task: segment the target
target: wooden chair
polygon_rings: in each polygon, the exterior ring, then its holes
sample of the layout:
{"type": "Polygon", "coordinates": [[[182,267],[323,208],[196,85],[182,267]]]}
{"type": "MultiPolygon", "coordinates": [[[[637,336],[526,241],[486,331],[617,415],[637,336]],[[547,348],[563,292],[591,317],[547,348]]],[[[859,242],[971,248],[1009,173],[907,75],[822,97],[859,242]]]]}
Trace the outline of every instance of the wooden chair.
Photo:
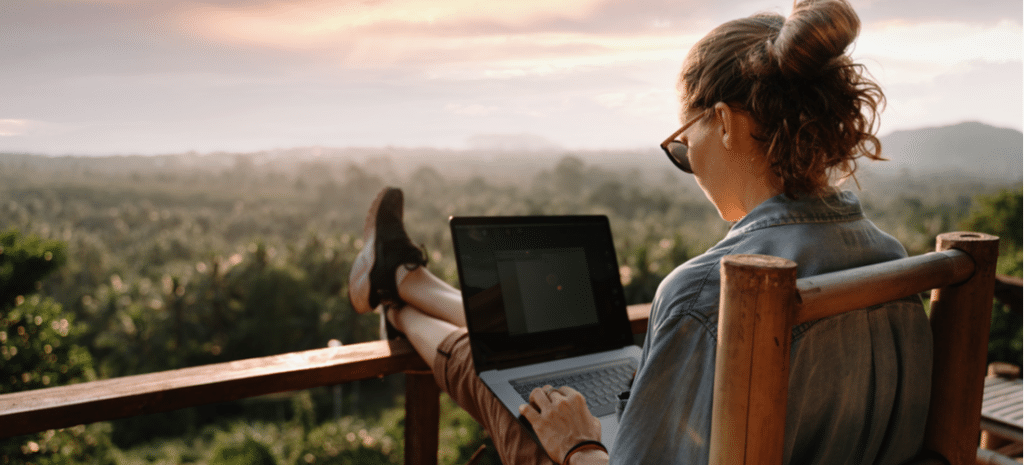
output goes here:
{"type": "Polygon", "coordinates": [[[756,255],[731,255],[722,259],[722,284],[710,453],[710,465],[782,464],[790,355],[791,329],[793,325],[889,301],[932,289],[930,319],[934,342],[933,376],[929,417],[925,429],[924,449],[942,458],[921,459],[917,464],[974,464],[978,453],[979,426],[999,238],[979,233],[948,233],[937,236],[937,252],[814,277],[796,280],[796,264],[786,259],[756,255]]]}

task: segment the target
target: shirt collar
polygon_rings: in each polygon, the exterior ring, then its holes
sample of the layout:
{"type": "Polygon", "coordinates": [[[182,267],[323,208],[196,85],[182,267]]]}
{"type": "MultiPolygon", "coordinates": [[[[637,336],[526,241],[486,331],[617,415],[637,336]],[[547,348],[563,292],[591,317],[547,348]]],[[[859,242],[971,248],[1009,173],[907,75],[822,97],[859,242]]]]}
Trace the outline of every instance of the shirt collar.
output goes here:
{"type": "Polygon", "coordinates": [[[726,237],[748,233],[760,229],[787,224],[820,223],[858,220],[864,217],[859,201],[853,192],[834,190],[828,193],[792,199],[783,194],[771,198],[761,203],[733,225],[726,237]]]}

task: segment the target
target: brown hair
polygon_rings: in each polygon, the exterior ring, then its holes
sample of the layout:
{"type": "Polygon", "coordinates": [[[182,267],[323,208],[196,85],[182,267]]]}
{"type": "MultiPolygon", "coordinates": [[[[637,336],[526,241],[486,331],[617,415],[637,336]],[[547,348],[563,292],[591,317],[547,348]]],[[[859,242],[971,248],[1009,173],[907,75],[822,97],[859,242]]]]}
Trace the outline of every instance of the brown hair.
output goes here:
{"type": "Polygon", "coordinates": [[[882,161],[880,143],[875,135],[878,115],[884,103],[884,95],[880,87],[867,76],[863,66],[853,62],[845,51],[859,33],[860,20],[846,0],[806,0],[797,2],[789,18],[774,14],[760,14],[726,23],[713,30],[692,48],[681,75],[680,85],[684,106],[694,109],[708,109],[720,101],[749,113],[760,128],[753,138],[760,141],[774,174],[782,179],[784,192],[790,197],[819,193],[826,189],[831,178],[852,176],[856,169],[856,158],[863,156],[882,161]]]}

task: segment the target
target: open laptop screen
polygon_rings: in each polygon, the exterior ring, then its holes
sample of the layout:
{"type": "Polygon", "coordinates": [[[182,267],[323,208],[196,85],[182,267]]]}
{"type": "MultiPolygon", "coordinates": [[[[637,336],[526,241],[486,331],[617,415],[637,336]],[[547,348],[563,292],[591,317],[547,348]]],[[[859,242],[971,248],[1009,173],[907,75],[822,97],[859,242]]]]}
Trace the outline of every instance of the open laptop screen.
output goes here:
{"type": "Polygon", "coordinates": [[[552,359],[605,350],[632,343],[613,244],[607,218],[602,216],[537,216],[531,217],[456,217],[451,220],[453,240],[468,324],[478,370],[501,368],[534,362],[537,358],[552,359]]]}
{"type": "Polygon", "coordinates": [[[504,250],[494,250],[499,286],[501,290],[509,335],[517,335],[535,333],[571,327],[598,324],[598,317],[584,247],[566,247],[560,248],[504,250]]]}

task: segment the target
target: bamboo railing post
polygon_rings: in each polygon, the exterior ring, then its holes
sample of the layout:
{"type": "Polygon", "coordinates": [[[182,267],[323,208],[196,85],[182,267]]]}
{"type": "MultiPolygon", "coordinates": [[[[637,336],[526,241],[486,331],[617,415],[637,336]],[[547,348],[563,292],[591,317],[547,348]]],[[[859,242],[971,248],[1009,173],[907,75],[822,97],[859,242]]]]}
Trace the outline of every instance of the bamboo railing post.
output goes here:
{"type": "Polygon", "coordinates": [[[437,461],[439,434],[439,402],[440,390],[430,372],[406,372],[406,381],[405,406],[406,410],[405,425],[405,465],[436,465],[437,461]]]}
{"type": "Polygon", "coordinates": [[[967,281],[932,290],[930,319],[934,343],[932,386],[929,415],[925,436],[925,448],[940,453],[954,465],[974,463],[978,446],[981,409],[995,278],[995,265],[998,254],[998,237],[977,233],[952,232],[938,235],[936,250],[960,249],[974,258],[975,272],[967,281]],[[963,406],[956,408],[947,408],[951,405],[963,406]]]}
{"type": "Polygon", "coordinates": [[[790,260],[762,255],[732,255],[723,258],[721,264],[721,288],[712,416],[709,465],[761,464],[780,463],[784,452],[784,430],[773,425],[784,424],[789,378],[791,327],[796,296],[796,264],[790,260]]]}

